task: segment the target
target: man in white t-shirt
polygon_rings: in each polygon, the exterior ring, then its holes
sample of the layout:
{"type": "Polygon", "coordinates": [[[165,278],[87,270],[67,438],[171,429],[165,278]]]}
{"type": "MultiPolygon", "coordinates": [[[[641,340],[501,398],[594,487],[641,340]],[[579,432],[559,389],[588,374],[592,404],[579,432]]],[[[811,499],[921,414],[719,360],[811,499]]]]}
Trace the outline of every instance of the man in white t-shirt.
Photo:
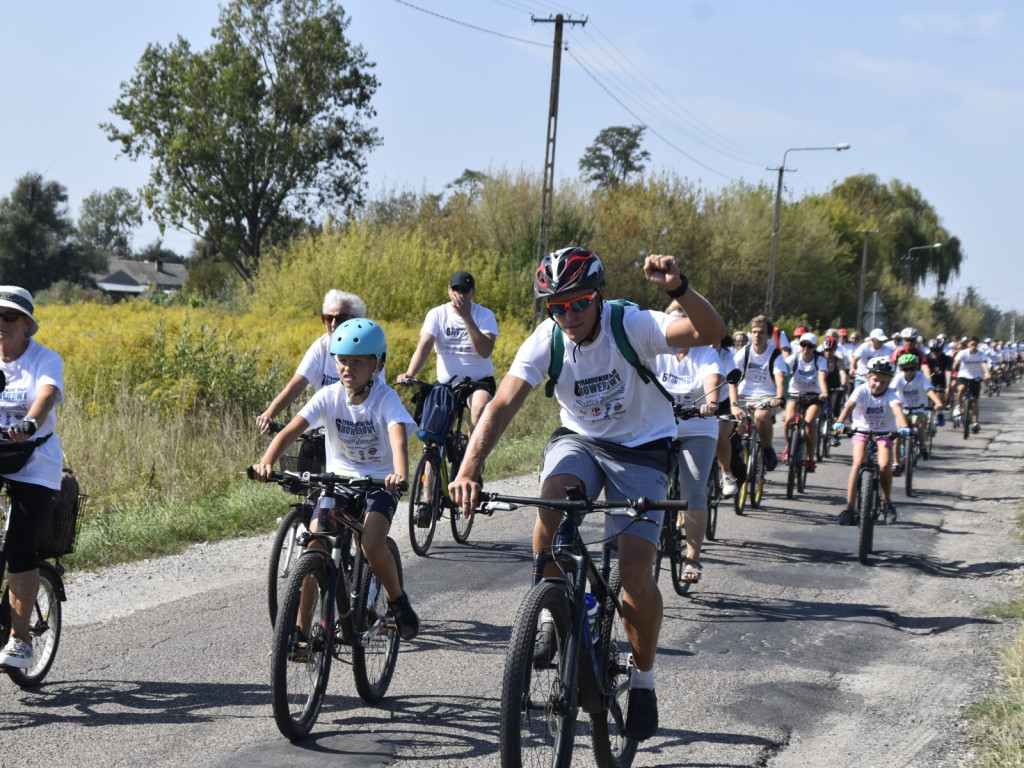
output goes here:
{"type": "Polygon", "coordinates": [[[496,389],[493,364],[491,358],[498,334],[497,320],[491,310],[473,302],[475,294],[475,280],[469,272],[461,270],[454,273],[448,287],[450,302],[431,309],[428,313],[422,326],[420,340],[405,373],[396,377],[399,383],[416,375],[426,362],[432,348],[437,352],[436,379],[440,383],[457,382],[467,376],[478,386],[469,397],[471,424],[475,426],[496,389]]]}
{"type": "Polygon", "coordinates": [[[767,407],[757,408],[754,418],[765,453],[765,467],[769,472],[775,469],[778,460],[772,442],[776,409],[784,403],[784,385],[788,368],[782,353],[771,342],[771,323],[765,315],[758,315],[750,320],[750,343],[734,355],[735,364],[742,374],[739,384],[729,383],[732,414],[735,418],[742,418],[751,403],[768,400],[767,407]]]}
{"type": "MultiPolygon", "coordinates": [[[[484,462],[532,389],[552,373],[553,335],[562,334],[561,368],[552,392],[559,405],[562,427],[553,434],[545,449],[541,474],[541,498],[563,498],[566,486],[580,486],[596,497],[603,486],[609,500],[666,494],[672,459],[671,443],[677,432],[672,403],[626,359],[615,339],[604,297],[605,273],[597,254],[574,246],[545,256],[534,277],[535,296],[545,302],[549,317],[525,340],[470,440],[459,474],[448,487],[452,498],[469,515],[478,505],[480,486],[476,479],[484,462]]],[[[658,525],[632,525],[627,517],[605,517],[605,538],[617,538],[623,595],[623,623],[631,640],[634,660],[625,726],[621,735],[640,741],[656,734],[658,719],[654,682],[654,664],[662,618],[662,598],[652,574],[663,512],[647,513],[658,525]]],[[[689,287],[673,256],[649,255],[643,266],[646,278],[678,301],[687,316],[675,319],[663,313],[624,306],[622,329],[643,365],[654,371],[657,357],[680,348],[704,347],[720,340],[727,333],[725,323],[705,299],[689,287]]],[[[548,508],[539,508],[532,549],[539,556],[551,545],[563,515],[548,508]]],[[[553,621],[542,615],[535,645],[535,663],[550,663],[556,652],[553,621]]],[[[544,576],[558,576],[556,564],[546,563],[544,576]]]]}
{"type": "Polygon", "coordinates": [[[852,360],[853,372],[857,380],[855,386],[863,383],[866,379],[868,362],[878,356],[891,357],[895,348],[889,341],[887,336],[881,328],[875,328],[870,333],[867,339],[854,351],[852,360]]]}

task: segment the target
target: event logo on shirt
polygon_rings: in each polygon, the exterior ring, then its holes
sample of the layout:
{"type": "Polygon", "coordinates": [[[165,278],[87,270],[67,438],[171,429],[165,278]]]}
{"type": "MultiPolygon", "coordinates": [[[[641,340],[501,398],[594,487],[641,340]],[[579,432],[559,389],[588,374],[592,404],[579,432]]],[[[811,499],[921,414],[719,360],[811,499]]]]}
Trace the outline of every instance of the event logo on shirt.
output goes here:
{"type": "Polygon", "coordinates": [[[622,385],[622,378],[616,369],[610,373],[585,379],[576,382],[574,386],[574,395],[577,397],[590,397],[594,395],[602,394],[618,388],[622,385]]]}

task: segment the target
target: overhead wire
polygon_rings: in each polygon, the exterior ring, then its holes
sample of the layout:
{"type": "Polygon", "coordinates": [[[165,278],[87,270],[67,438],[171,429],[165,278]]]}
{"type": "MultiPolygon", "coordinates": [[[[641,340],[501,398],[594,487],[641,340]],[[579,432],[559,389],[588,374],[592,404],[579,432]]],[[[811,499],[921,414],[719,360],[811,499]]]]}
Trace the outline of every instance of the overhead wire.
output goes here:
{"type": "MultiPolygon", "coordinates": [[[[686,116],[685,121],[694,127],[688,130],[679,125],[679,121],[667,116],[659,107],[654,107],[618,76],[606,70],[604,74],[625,97],[620,96],[593,71],[600,67],[593,63],[589,66],[566,45],[565,50],[587,75],[614,101],[651,133],[679,154],[709,171],[730,180],[735,180],[732,176],[715,168],[691,155],[650,125],[651,121],[643,118],[622,99],[628,98],[634,101],[637,105],[686,137],[710,150],[741,162],[763,164],[763,160],[753,160],[754,155],[715,131],[676,103],[665,91],[655,84],[668,107],[686,116]],[[748,156],[743,157],[709,143],[713,138],[748,156]],[[709,135],[712,139],[705,139],[695,134],[694,130],[709,135]]],[[[550,44],[518,37],[476,25],[424,8],[406,0],[394,0],[399,4],[446,21],[483,33],[535,46],[550,48],[550,44]]],[[[628,67],[617,61],[618,68],[626,72],[631,68],[653,83],[654,81],[616,47],[604,33],[598,30],[628,67]]],[[[516,0],[490,0],[506,8],[525,12],[529,6],[516,0]]],[[[602,51],[607,59],[613,60],[617,57],[607,53],[598,41],[588,34],[595,47],[602,51]]],[[[581,54],[590,61],[594,62],[597,57],[581,44],[581,54]]],[[[554,12],[562,13],[556,6],[547,5],[554,12]]],[[[650,94],[652,89],[641,82],[641,86],[650,94]]],[[[639,82],[635,74],[630,76],[639,82]]]]}

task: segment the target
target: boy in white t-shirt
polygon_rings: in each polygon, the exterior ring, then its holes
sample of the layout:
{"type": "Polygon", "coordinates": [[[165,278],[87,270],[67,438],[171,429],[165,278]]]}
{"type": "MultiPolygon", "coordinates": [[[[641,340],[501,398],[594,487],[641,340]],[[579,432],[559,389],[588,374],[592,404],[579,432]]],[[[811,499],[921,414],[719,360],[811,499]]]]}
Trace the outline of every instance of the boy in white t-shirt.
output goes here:
{"type": "MultiPolygon", "coordinates": [[[[418,632],[419,620],[404,591],[395,561],[385,544],[399,498],[398,489],[408,476],[407,433],[409,426],[415,424],[397,393],[378,377],[386,358],[387,343],[384,331],[372,320],[357,318],[345,322],[333,332],[329,352],[335,360],[340,381],[318,391],[272,441],[258,464],[254,465],[256,479],[265,481],[271,477],[274,463],[301,434],[311,427],[323,427],[326,435],[327,472],[355,477],[371,477],[384,483],[385,488],[367,491],[360,545],[373,572],[385,587],[389,606],[403,639],[412,639],[418,632]]],[[[309,616],[299,616],[298,629],[309,637],[309,616]]],[[[309,530],[317,531],[318,519],[315,514],[309,530]]]]}
{"type": "MultiPolygon", "coordinates": [[[[920,369],[919,358],[912,352],[899,357],[897,362],[902,374],[894,378],[891,387],[897,394],[904,412],[926,408],[929,403],[935,408],[941,411],[943,407],[942,401],[938,396],[929,376],[920,369]]],[[[921,455],[922,459],[929,459],[925,436],[927,418],[919,418],[919,413],[910,413],[907,420],[918,432],[921,455]]],[[[894,468],[894,474],[899,474],[901,468],[897,464],[894,468]]]]}

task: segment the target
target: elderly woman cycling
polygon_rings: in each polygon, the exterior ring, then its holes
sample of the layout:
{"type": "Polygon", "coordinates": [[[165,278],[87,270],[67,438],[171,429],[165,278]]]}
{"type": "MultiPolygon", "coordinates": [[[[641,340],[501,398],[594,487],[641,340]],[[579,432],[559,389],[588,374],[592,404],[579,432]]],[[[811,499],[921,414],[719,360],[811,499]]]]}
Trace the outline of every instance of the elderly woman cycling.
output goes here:
{"type": "Polygon", "coordinates": [[[28,670],[35,662],[29,629],[30,614],[39,585],[36,545],[40,521],[56,502],[61,483],[63,458],[62,444],[55,433],[56,423],[55,406],[63,400],[63,364],[59,355],[36,342],[32,337],[38,331],[32,295],[21,287],[0,286],[0,367],[7,384],[0,396],[0,474],[6,482],[10,501],[10,521],[6,542],[12,625],[11,633],[0,653],[0,665],[28,670]]]}
{"type": "Polygon", "coordinates": [[[308,349],[293,377],[265,411],[255,419],[261,434],[267,433],[274,418],[292,403],[310,385],[316,391],[338,381],[338,373],[335,361],[329,353],[331,335],[343,323],[352,319],[366,316],[366,305],[357,295],[332,288],[324,297],[321,318],[327,330],[308,349]]]}

